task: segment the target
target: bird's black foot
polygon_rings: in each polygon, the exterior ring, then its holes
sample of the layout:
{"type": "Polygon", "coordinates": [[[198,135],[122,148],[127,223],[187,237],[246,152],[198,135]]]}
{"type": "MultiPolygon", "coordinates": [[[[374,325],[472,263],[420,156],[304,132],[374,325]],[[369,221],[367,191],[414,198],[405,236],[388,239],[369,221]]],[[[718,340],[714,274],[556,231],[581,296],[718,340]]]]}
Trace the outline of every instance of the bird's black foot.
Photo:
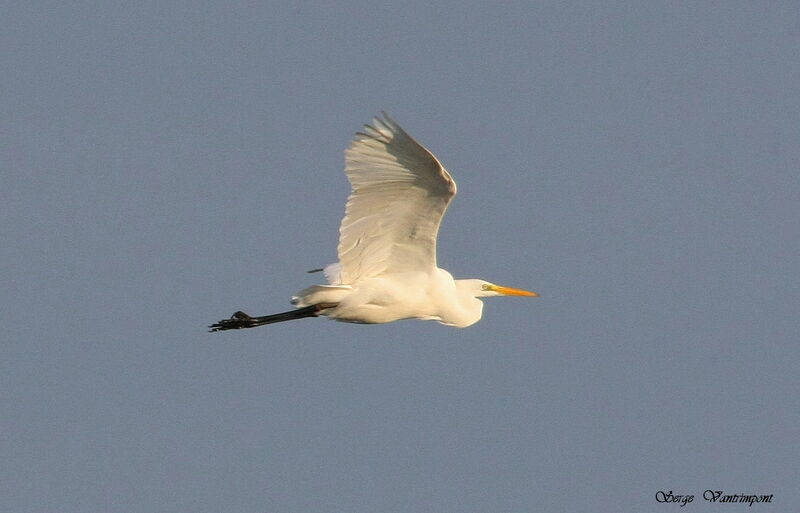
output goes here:
{"type": "Polygon", "coordinates": [[[213,332],[225,330],[249,328],[257,325],[257,319],[241,311],[236,311],[229,319],[225,319],[209,326],[209,332],[213,332]]]}

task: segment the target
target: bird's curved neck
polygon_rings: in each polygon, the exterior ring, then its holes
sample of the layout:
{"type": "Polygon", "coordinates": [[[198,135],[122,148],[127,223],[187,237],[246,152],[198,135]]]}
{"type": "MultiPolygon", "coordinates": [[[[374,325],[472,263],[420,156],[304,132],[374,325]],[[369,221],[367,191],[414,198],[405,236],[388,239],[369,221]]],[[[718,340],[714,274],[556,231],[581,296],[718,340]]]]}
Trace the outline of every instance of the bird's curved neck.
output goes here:
{"type": "Polygon", "coordinates": [[[455,280],[456,295],[458,303],[457,307],[451,314],[452,322],[448,320],[448,324],[460,327],[466,327],[477,322],[481,319],[483,306],[483,302],[476,297],[473,280],[455,280]]]}

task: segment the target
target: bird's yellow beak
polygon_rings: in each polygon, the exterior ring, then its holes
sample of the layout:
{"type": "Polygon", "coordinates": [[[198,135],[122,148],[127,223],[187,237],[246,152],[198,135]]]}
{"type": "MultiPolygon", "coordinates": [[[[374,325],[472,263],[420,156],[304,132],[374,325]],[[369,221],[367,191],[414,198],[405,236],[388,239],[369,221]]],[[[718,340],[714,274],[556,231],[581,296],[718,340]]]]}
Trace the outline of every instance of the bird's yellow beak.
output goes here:
{"type": "Polygon", "coordinates": [[[494,285],[490,289],[503,295],[514,296],[520,296],[539,297],[539,294],[529,291],[507,287],[494,285]]]}

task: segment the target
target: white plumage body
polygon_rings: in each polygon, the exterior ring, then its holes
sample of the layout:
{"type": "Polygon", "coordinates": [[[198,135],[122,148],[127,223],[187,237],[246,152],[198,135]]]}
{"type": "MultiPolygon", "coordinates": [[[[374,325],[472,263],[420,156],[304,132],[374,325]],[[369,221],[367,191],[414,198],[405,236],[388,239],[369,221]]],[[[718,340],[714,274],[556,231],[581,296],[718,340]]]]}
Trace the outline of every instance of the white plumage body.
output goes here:
{"type": "Polygon", "coordinates": [[[458,291],[464,286],[458,282],[473,280],[454,280],[450,273],[442,269],[435,269],[433,275],[421,272],[410,272],[390,274],[363,279],[352,285],[319,285],[310,287],[298,293],[291,302],[299,307],[317,304],[336,304],[336,306],[324,311],[324,315],[332,319],[349,322],[368,323],[385,323],[405,319],[436,320],[449,326],[466,327],[480,319],[483,303],[468,291],[458,291]],[[451,302],[453,298],[457,299],[456,303],[451,302]]]}
{"type": "Polygon", "coordinates": [[[302,290],[292,300],[299,307],[317,304],[336,304],[321,314],[342,321],[366,323],[383,323],[412,318],[435,320],[447,325],[465,328],[481,319],[483,304],[477,297],[499,295],[492,285],[480,280],[455,280],[450,273],[436,266],[436,239],[443,215],[457,190],[454,180],[433,154],[417,142],[385,113],[359,133],[345,152],[346,172],[352,187],[340,229],[339,262],[325,267],[325,273],[330,285],[315,286],[302,290]]]}

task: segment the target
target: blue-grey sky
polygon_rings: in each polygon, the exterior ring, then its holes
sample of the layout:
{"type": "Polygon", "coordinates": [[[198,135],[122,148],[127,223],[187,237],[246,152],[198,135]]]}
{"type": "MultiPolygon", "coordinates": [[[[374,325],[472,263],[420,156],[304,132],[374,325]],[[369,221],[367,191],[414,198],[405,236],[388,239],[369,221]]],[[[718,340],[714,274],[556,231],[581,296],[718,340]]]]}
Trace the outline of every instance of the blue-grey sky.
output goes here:
{"type": "Polygon", "coordinates": [[[657,491],[696,495],[686,511],[743,511],[747,506],[705,503],[703,490],[774,495],[774,502],[751,510],[788,511],[800,501],[800,307],[800,11],[794,2],[477,3],[473,2],[12,2],[0,18],[2,138],[0,160],[1,361],[0,510],[26,512],[397,512],[652,511],[678,508],[655,502],[657,491]],[[440,235],[439,264],[456,274],[538,291],[541,299],[487,299],[482,322],[464,331],[418,320],[366,327],[313,319],[236,332],[208,334],[205,326],[241,309],[257,315],[283,311],[291,294],[316,280],[305,271],[334,261],[338,227],[349,188],[343,172],[343,151],[353,133],[383,108],[437,155],[460,185],[440,235]]]}

